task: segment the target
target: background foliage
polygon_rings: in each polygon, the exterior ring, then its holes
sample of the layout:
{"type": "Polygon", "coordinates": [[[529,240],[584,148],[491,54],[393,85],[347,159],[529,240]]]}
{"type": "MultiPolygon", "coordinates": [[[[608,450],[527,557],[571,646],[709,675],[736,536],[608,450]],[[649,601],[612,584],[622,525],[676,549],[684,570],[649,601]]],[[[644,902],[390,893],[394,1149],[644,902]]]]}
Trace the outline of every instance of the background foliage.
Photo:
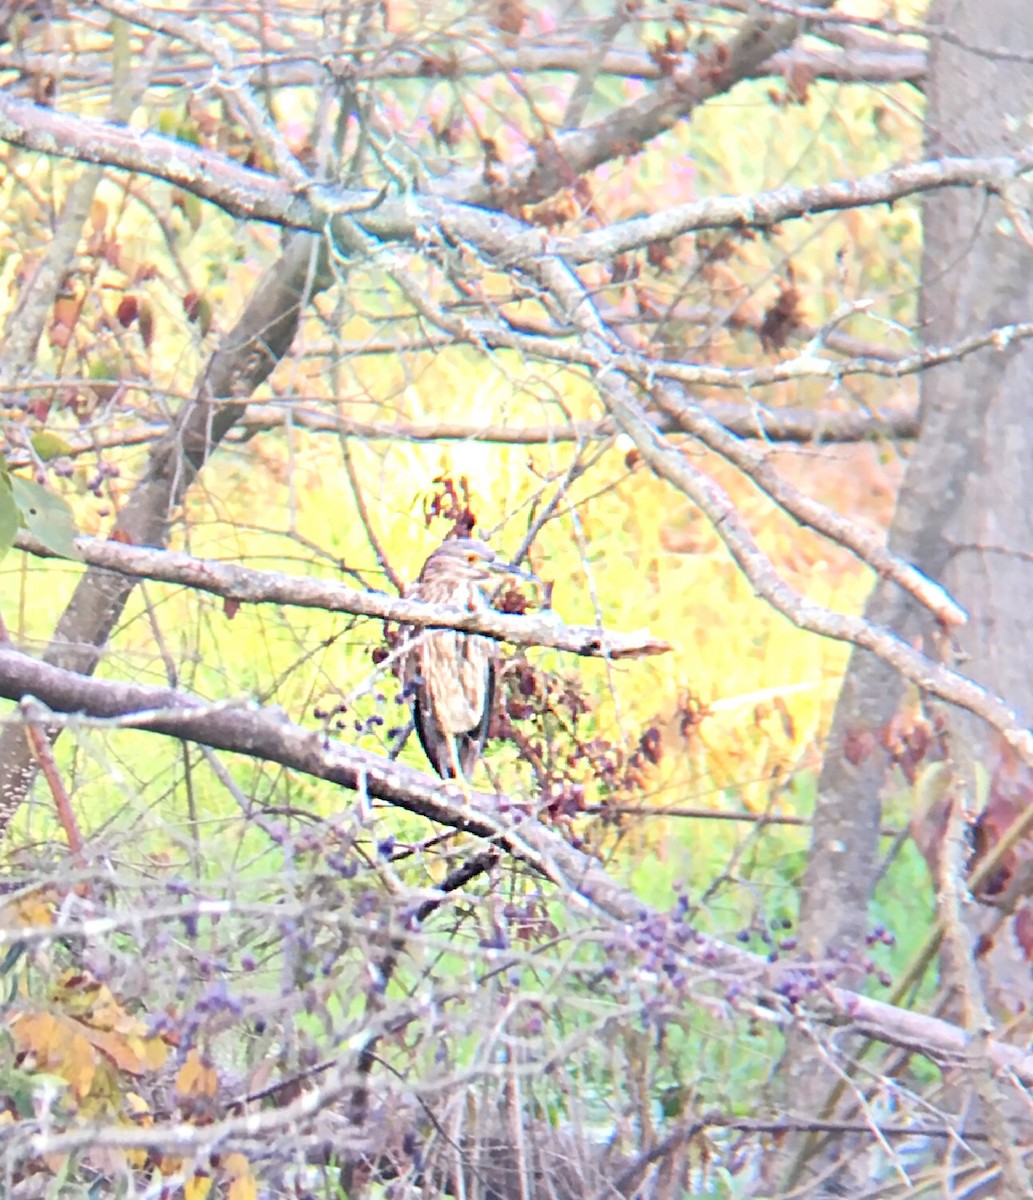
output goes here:
{"type": "MultiPolygon", "coordinates": [[[[918,952],[935,918],[928,865],[907,834],[924,754],[907,755],[913,724],[882,732],[891,778],[867,937],[836,957],[797,944],[798,906],[822,755],[849,647],[776,610],[729,553],[726,531],[659,473],[607,404],[602,370],[577,361],[590,340],[531,269],[453,232],[454,213],[393,239],[361,224],[430,196],[501,213],[550,245],[694,202],[817,189],[802,221],[708,219],[682,233],[579,259],[574,274],[613,340],[644,362],[690,364],[689,400],[760,451],[764,469],[882,540],[916,426],[917,375],[902,365],[919,345],[921,219],[916,195],[828,210],[821,188],[914,164],[922,155],[924,6],[902,1],[818,6],[804,14],[770,5],[421,5],[134,7],[111,0],[85,8],[11,5],[2,52],[9,105],[0,185],[5,343],[0,539],[0,611],[12,646],[38,657],[96,567],[75,562],[62,498],[82,534],[124,545],[167,545],[195,557],[398,594],[464,512],[504,556],[526,556],[565,623],[649,632],[669,653],[619,659],[507,647],[502,707],[477,787],[597,860],[628,898],[627,920],[614,922],[567,878],[368,791],[95,715],[71,716],[50,751],[47,712],[13,703],[7,726],[39,779],[17,795],[5,833],[0,1104],[10,1195],[299,1196],[777,1195],[790,1133],[818,1135],[887,1128],[863,1147],[875,1196],[918,1186],[943,1148],[938,1066],[898,1049],[874,1064],[807,1025],[849,1083],[841,1131],[819,1124],[833,1112],[784,1103],[771,1081],[805,997],[841,985],[885,997],[918,952]],[[364,199],[355,220],[311,235],[262,219],[245,187],[273,179],[307,202],[335,186],[364,199]],[[308,279],[288,349],[254,315],[308,243],[308,279]],[[31,139],[32,124],[59,115],[105,122],[92,151],[75,123],[49,157],[31,139]],[[175,438],[181,478],[143,536],[134,524],[175,438]],[[139,171],[108,135],[123,124],[164,138],[166,157],[139,171]],[[626,139],[583,170],[568,146],[623,123],[626,139]],[[184,432],[203,402],[232,423],[200,451],[184,432]],[[234,164],[248,167],[237,210],[204,199],[234,164]],[[650,130],[632,118],[666,87],[684,108],[650,130]],[[176,174],[189,151],[208,157],[194,188],[176,174]],[[808,437],[781,437],[778,414],[813,422],[808,437]],[[739,60],[751,37],[768,45],[749,70],[739,60]],[[724,961],[711,935],[756,957],[724,961]],[[29,533],[65,558],[24,553],[29,533]],[[233,386],[211,392],[227,362],[233,386]]],[[[250,604],[151,578],[138,584],[103,637],[97,678],[187,691],[218,709],[275,708],[326,746],[338,741],[380,757],[398,752],[409,716],[385,657],[383,621],[311,608],[250,604]]],[[[727,495],[772,572],[813,605],[856,617],[876,576],[871,564],[775,501],[762,477],[679,431],[664,442],[727,495]]],[[[900,1004],[926,1012],[936,984],[920,974],[900,1004]]],[[[411,737],[399,761],[426,769],[411,737]]]]}

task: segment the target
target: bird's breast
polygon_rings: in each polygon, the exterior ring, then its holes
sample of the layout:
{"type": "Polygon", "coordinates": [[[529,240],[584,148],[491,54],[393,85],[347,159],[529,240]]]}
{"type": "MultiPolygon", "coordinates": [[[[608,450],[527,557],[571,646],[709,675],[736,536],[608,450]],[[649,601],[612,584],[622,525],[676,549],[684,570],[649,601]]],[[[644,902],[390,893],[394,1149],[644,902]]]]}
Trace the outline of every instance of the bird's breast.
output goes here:
{"type": "Polygon", "coordinates": [[[449,631],[439,631],[428,636],[424,656],[422,675],[430,695],[435,715],[444,732],[454,734],[466,732],[479,725],[486,700],[487,678],[491,649],[490,640],[449,631]]]}

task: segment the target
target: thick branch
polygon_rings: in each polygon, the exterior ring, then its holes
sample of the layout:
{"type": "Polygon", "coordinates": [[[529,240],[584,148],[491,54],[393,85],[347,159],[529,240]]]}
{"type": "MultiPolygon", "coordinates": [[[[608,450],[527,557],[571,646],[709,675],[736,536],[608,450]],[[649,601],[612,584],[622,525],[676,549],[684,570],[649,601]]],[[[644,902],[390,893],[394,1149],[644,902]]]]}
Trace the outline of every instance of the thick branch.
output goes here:
{"type": "MultiPolygon", "coordinates": [[[[364,83],[413,79],[440,79],[444,71],[454,80],[518,73],[525,77],[541,73],[579,73],[595,45],[586,39],[582,44],[530,44],[514,47],[494,46],[490,54],[463,47],[446,59],[431,54],[419,55],[404,51],[357,60],[354,55],[327,58],[315,47],[309,60],[294,58],[270,62],[267,52],[240,51],[237,61],[239,70],[255,90],[321,86],[332,79],[351,78],[364,83]]],[[[745,78],[795,77],[851,83],[923,83],[927,69],[926,52],[912,46],[884,46],[876,47],[794,47],[777,53],[746,73],[745,78]]],[[[104,55],[85,53],[68,55],[28,52],[5,46],[0,49],[0,70],[13,70],[23,75],[109,87],[111,66],[104,55]]],[[[181,55],[157,68],[150,80],[152,87],[180,89],[203,86],[211,79],[211,60],[200,55],[181,55]]],[[[664,69],[657,57],[641,50],[610,48],[599,66],[599,75],[654,81],[662,78],[664,69]]],[[[683,70],[695,62],[693,54],[683,55],[680,64],[683,70]]]]}
{"type": "MultiPolygon", "coordinates": [[[[525,646],[543,646],[580,655],[615,659],[667,653],[672,647],[646,632],[623,634],[592,627],[566,625],[553,613],[517,615],[491,611],[463,611],[356,589],[332,581],[252,569],[177,552],[82,537],[76,542],[88,566],[113,571],[127,578],[178,584],[242,603],[283,605],[343,613],[424,627],[458,629],[525,646]]],[[[23,533],[17,539],[18,547],[41,557],[52,557],[45,547],[23,533]]]]}
{"type": "MultiPolygon", "coordinates": [[[[502,816],[498,798],[481,793],[472,794],[467,802],[462,791],[399,764],[322,738],[289,722],[278,709],[209,704],[176,689],[94,679],[49,666],[7,646],[0,646],[0,696],[17,701],[30,694],[55,711],[117,721],[118,726],[150,731],[279,764],[393,804],[427,818],[486,839],[534,867],[563,890],[567,902],[607,918],[625,930],[639,927],[644,917],[655,916],[638,898],[611,880],[603,868],[532,818],[515,822],[502,816]]],[[[824,1023],[849,1024],[865,1036],[927,1056],[941,1065],[962,1060],[969,1044],[966,1033],[949,1022],[903,1010],[844,989],[828,988],[807,1014],[824,1023]]],[[[705,969],[736,973],[759,998],[754,1013],[782,1024],[788,1015],[772,989],[808,968],[768,960],[697,933],[685,956],[705,969]]],[[[986,1046],[991,1063],[1033,1085],[1033,1056],[1009,1044],[993,1041],[986,1046]]],[[[22,927],[8,932],[0,930],[0,945],[32,935],[22,927]]],[[[64,935],[59,924],[39,931],[46,940],[64,935]]]]}
{"type": "MultiPolygon", "coordinates": [[[[183,188],[236,216],[267,221],[300,230],[321,231],[334,216],[353,214],[367,233],[386,240],[408,239],[418,230],[464,218],[464,205],[493,204],[479,183],[431,188],[442,197],[414,195],[403,200],[382,200],[375,191],[312,185],[303,194],[276,177],[246,168],[227,156],[157,134],[141,132],[93,118],[65,114],[24,102],[0,91],[0,139],[37,152],[139,172],[183,188]]],[[[1033,147],[1013,156],[935,159],[863,177],[805,188],[786,187],[748,195],[707,198],[575,236],[553,236],[526,226],[512,246],[513,257],[545,252],[560,254],[570,262],[594,262],[690,232],[721,227],[767,228],[784,221],[825,212],[894,202],[904,197],[945,187],[981,187],[996,190],[1033,169],[1033,147]]],[[[577,163],[567,163],[567,180],[577,174],[577,163]]],[[[563,139],[583,137],[581,132],[563,135],[563,139]]]]}
{"type": "MultiPolygon", "coordinates": [[[[283,398],[276,403],[250,404],[234,429],[244,441],[264,432],[290,427],[316,433],[353,436],[365,441],[476,442],[506,445],[544,445],[587,442],[612,438],[619,430],[611,418],[542,425],[481,424],[459,421],[363,421],[316,406],[326,404],[325,399],[283,398]]],[[[917,410],[873,412],[840,412],[822,409],[748,407],[733,402],[700,401],[699,409],[738,437],[772,443],[801,444],[847,444],[884,439],[896,441],[916,438],[920,424],[917,410]]],[[[152,444],[168,433],[167,425],[143,423],[107,432],[76,433],[67,437],[68,456],[74,458],[107,450],[152,444]]],[[[12,450],[6,457],[10,469],[27,468],[33,461],[27,453],[12,450]]],[[[661,432],[678,432],[678,421],[660,413],[655,424],[661,432]]]]}
{"type": "Polygon", "coordinates": [[[679,205],[645,217],[635,218],[571,237],[555,239],[554,251],[573,262],[605,260],[659,240],[669,240],[685,233],[721,227],[768,228],[785,221],[827,212],[894,203],[905,197],[946,187],[988,188],[994,191],[1033,169],[1033,145],[1018,154],[977,159],[955,158],[933,159],[850,180],[841,180],[809,187],[784,187],[742,196],[714,197],[679,205]]]}
{"type": "Polygon", "coordinates": [[[225,209],[229,213],[302,229],[315,229],[319,223],[310,203],[293,198],[289,185],[269,175],[246,168],[224,154],[200,149],[174,138],[146,132],[95,118],[68,114],[22,101],[4,92],[0,96],[0,139],[35,152],[141,173],[174,184],[225,209]]]}
{"type": "MultiPolygon", "coordinates": [[[[309,406],[298,407],[292,402],[250,405],[236,427],[244,441],[264,432],[290,427],[310,432],[352,436],[367,441],[437,442],[441,441],[476,442],[506,445],[547,445],[563,443],[581,443],[612,438],[619,430],[611,418],[551,425],[487,425],[458,421],[416,422],[362,421],[313,407],[321,401],[314,399],[309,406]]],[[[880,439],[905,440],[917,437],[919,422],[917,411],[870,412],[840,412],[794,408],[748,408],[731,402],[703,401],[699,409],[738,437],[772,443],[799,444],[849,444],[880,439]]],[[[151,444],[168,432],[166,426],[143,424],[106,433],[80,434],[68,437],[69,457],[94,454],[98,451],[151,444]]],[[[675,419],[660,415],[655,424],[659,432],[678,432],[681,427],[675,419]]],[[[30,456],[12,451],[7,460],[13,470],[31,465],[30,456]]]]}

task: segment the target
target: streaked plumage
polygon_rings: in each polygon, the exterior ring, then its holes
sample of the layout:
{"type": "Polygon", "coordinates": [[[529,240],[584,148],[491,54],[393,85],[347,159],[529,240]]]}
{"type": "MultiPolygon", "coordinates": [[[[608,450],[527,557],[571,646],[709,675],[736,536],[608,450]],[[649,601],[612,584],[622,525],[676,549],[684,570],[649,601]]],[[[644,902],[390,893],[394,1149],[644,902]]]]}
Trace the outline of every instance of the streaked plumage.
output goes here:
{"type": "MultiPolygon", "coordinates": [[[[400,677],[412,700],[413,723],[431,766],[442,778],[470,777],[486,741],[494,699],[495,683],[495,645],[490,638],[453,631],[408,629],[407,634],[411,644],[400,660],[400,677]]],[[[484,543],[473,539],[455,539],[444,542],[426,561],[415,584],[407,592],[407,597],[467,610],[489,608],[484,589],[501,574],[524,575],[497,560],[494,551],[484,543]]]]}

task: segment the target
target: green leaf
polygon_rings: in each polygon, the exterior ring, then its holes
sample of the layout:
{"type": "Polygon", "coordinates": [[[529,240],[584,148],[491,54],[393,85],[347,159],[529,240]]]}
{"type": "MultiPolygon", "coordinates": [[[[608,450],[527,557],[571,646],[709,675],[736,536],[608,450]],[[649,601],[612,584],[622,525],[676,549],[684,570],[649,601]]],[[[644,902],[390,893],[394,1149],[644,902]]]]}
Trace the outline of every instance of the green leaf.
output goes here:
{"type": "Polygon", "coordinates": [[[0,560],[5,555],[12,545],[20,524],[20,517],[19,508],[13,496],[11,477],[4,472],[0,476],[0,560]]]}
{"type": "Polygon", "coordinates": [[[52,459],[70,454],[72,449],[70,443],[59,435],[43,430],[30,435],[30,441],[35,452],[41,461],[46,462],[52,459]]]}
{"type": "Polygon", "coordinates": [[[204,206],[199,198],[192,193],[185,193],[182,202],[182,210],[194,233],[199,229],[204,219],[205,213],[204,206]]]}
{"type": "Polygon", "coordinates": [[[17,507],[22,525],[49,550],[58,556],[81,561],[82,557],[74,542],[77,532],[71,510],[64,500],[36,483],[16,476],[12,476],[13,500],[17,507]]]}

